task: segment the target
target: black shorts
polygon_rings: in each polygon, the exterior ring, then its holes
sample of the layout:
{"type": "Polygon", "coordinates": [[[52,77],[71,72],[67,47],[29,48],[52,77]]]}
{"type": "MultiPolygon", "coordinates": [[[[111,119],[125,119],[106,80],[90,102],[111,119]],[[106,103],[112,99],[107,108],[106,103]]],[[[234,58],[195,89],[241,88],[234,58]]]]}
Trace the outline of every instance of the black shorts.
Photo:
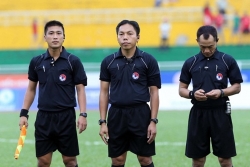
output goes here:
{"type": "Polygon", "coordinates": [[[148,138],[147,137],[147,130],[150,123],[151,115],[151,111],[148,104],[144,103],[135,106],[127,107],[123,107],[111,106],[108,113],[108,120],[107,124],[109,133],[108,148],[108,156],[112,158],[118,157],[128,150],[135,154],[141,156],[149,157],[155,155],[155,141],[150,144],[147,143],[148,138]]]}
{"type": "Polygon", "coordinates": [[[58,150],[62,155],[67,156],[75,156],[79,155],[79,151],[77,134],[76,127],[76,121],[75,123],[76,116],[74,108],[72,108],[59,112],[47,112],[41,111],[39,110],[36,117],[35,126],[35,136],[36,156],[39,157],[47,154],[48,153],[58,150]]]}
{"type": "Polygon", "coordinates": [[[223,158],[228,158],[236,156],[235,139],[234,141],[233,127],[230,113],[226,115],[224,107],[222,107],[219,109],[197,109],[193,107],[190,112],[188,124],[188,132],[187,137],[186,150],[185,155],[190,158],[201,158],[207,156],[210,152],[210,140],[212,144],[213,154],[216,156],[223,158]]]}

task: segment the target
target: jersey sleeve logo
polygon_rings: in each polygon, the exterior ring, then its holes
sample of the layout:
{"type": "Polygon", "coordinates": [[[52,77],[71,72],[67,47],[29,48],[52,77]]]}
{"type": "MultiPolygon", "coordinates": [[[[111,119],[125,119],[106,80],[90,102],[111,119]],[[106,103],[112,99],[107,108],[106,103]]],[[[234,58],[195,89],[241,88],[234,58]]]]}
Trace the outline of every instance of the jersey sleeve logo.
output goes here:
{"type": "Polygon", "coordinates": [[[64,81],[66,80],[66,75],[65,74],[61,74],[59,77],[59,80],[63,82],[64,81]]]}
{"type": "Polygon", "coordinates": [[[132,78],[135,80],[139,79],[139,73],[135,72],[132,74],[132,78]]]}
{"type": "Polygon", "coordinates": [[[216,76],[217,80],[222,80],[223,79],[223,75],[220,73],[219,72],[216,76]]]}

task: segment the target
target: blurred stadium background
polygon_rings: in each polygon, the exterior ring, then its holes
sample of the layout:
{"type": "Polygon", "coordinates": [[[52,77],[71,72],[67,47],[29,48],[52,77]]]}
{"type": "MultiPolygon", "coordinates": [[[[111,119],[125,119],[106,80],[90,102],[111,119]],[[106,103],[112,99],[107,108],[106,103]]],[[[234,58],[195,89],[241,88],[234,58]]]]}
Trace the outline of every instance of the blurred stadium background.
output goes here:
{"type": "MultiPolygon", "coordinates": [[[[36,163],[34,145],[34,128],[35,112],[30,113],[28,134],[26,140],[25,146],[18,161],[12,160],[19,132],[18,125],[18,113],[21,108],[25,91],[27,87],[27,70],[31,58],[45,52],[47,47],[43,39],[43,28],[46,21],[54,19],[61,21],[65,27],[66,39],[64,45],[66,49],[79,57],[84,65],[89,79],[86,87],[88,110],[98,111],[99,81],[99,69],[101,60],[118,49],[115,30],[117,23],[124,19],[138,20],[141,28],[139,47],[155,56],[160,66],[163,86],[160,92],[160,109],[167,112],[159,112],[160,123],[158,124],[157,145],[157,154],[154,158],[155,165],[163,167],[179,167],[186,167],[190,166],[191,161],[184,156],[185,143],[188,112],[175,112],[176,110],[189,111],[190,101],[178,96],[178,80],[181,67],[185,59],[197,53],[199,49],[195,41],[196,31],[204,22],[203,8],[208,1],[213,14],[217,14],[216,0],[198,0],[162,0],[162,4],[156,8],[154,0],[45,0],[4,0],[0,0],[0,7],[0,120],[2,124],[0,131],[2,135],[0,139],[0,146],[3,151],[1,158],[1,166],[16,167],[23,167],[32,166],[36,163]],[[159,25],[165,17],[172,25],[169,42],[171,47],[166,50],[159,49],[160,41],[160,34],[159,25]]],[[[235,164],[244,167],[248,167],[249,144],[249,136],[246,130],[249,126],[249,114],[250,104],[247,100],[250,89],[250,36],[232,35],[233,20],[235,11],[241,16],[245,13],[249,13],[250,0],[227,0],[228,4],[226,17],[227,21],[223,28],[224,40],[218,42],[218,49],[231,55],[238,61],[244,79],[241,94],[231,97],[233,112],[235,135],[237,143],[238,155],[234,160],[235,164]]],[[[96,112],[90,112],[88,119],[88,131],[78,136],[82,152],[78,163],[89,167],[104,166],[109,166],[110,161],[107,157],[107,148],[102,142],[98,135],[99,127],[96,123],[100,115],[96,112]]],[[[53,155],[52,166],[62,166],[61,156],[58,152],[53,155]]],[[[207,160],[207,167],[213,167],[219,164],[216,159],[211,153],[207,160]]],[[[138,163],[134,155],[128,154],[127,166],[135,167],[138,163]]],[[[37,100],[36,98],[30,110],[36,111],[37,100]]]]}
{"type": "MultiPolygon", "coordinates": [[[[178,110],[189,109],[190,105],[189,101],[179,97],[178,92],[178,78],[181,67],[185,59],[195,54],[199,51],[195,41],[197,28],[203,24],[203,9],[207,1],[203,0],[196,1],[190,0],[163,0],[161,6],[155,7],[155,0],[128,0],[124,1],[110,0],[44,0],[40,1],[26,0],[19,1],[10,0],[6,1],[0,1],[0,81],[0,111],[18,111],[21,107],[24,93],[27,86],[27,75],[28,65],[31,58],[44,52],[47,48],[46,44],[43,40],[43,28],[46,21],[54,19],[62,22],[65,27],[66,39],[64,45],[66,49],[78,56],[82,60],[89,78],[87,89],[88,110],[98,110],[98,102],[99,88],[98,73],[101,60],[106,56],[114,52],[118,49],[115,30],[117,23],[124,19],[136,20],[140,24],[141,30],[141,37],[138,46],[143,50],[153,54],[159,63],[161,70],[163,86],[160,91],[161,101],[160,110],[178,110]],[[169,40],[170,48],[166,50],[159,50],[160,38],[159,24],[162,22],[163,18],[167,18],[172,26],[169,40]],[[36,33],[33,32],[34,26],[32,21],[36,21],[36,33]]],[[[238,12],[241,16],[245,13],[249,12],[250,0],[228,0],[227,13],[226,12],[227,23],[223,26],[224,42],[219,42],[218,49],[232,55],[239,63],[244,79],[244,83],[240,94],[232,98],[232,106],[238,109],[250,109],[250,104],[245,103],[245,99],[249,91],[250,65],[250,53],[249,53],[250,41],[249,34],[242,43],[237,43],[238,37],[236,35],[232,36],[232,30],[234,13],[238,12]]],[[[209,3],[212,13],[217,13],[216,0],[210,0],[209,3]]],[[[36,111],[36,99],[31,109],[36,111]]]]}

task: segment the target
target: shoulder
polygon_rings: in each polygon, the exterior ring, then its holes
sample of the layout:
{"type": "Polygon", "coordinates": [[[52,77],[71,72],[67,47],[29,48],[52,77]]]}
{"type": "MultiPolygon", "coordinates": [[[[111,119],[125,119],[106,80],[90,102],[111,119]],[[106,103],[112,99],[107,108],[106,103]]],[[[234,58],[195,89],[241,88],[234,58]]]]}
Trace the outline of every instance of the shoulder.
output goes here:
{"type": "Polygon", "coordinates": [[[45,53],[35,56],[31,59],[31,63],[35,63],[36,64],[42,61],[45,57],[45,53]]]}
{"type": "Polygon", "coordinates": [[[156,61],[155,57],[151,54],[143,51],[142,50],[138,50],[138,53],[139,57],[140,57],[146,61],[156,61]]]}
{"type": "Polygon", "coordinates": [[[71,53],[68,53],[68,59],[71,61],[81,61],[79,57],[71,53]]]}
{"type": "Polygon", "coordinates": [[[233,56],[223,52],[219,52],[219,57],[224,61],[225,61],[229,63],[231,62],[235,62],[236,61],[234,57],[233,56]]]}
{"type": "Polygon", "coordinates": [[[106,63],[111,62],[113,61],[113,60],[117,58],[118,55],[116,54],[119,52],[115,52],[105,57],[102,62],[108,62],[106,63]]]}
{"type": "Polygon", "coordinates": [[[185,60],[185,63],[188,64],[192,64],[199,60],[201,56],[200,53],[195,55],[194,55],[185,60]]]}

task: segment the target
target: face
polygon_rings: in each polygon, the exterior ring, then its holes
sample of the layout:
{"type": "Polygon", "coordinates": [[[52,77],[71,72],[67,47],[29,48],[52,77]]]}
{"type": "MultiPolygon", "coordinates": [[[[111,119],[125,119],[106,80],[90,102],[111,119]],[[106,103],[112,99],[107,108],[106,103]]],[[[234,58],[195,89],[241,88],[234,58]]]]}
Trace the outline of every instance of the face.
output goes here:
{"type": "Polygon", "coordinates": [[[118,31],[117,38],[118,42],[122,49],[129,50],[132,48],[136,47],[136,44],[138,41],[139,40],[135,30],[133,26],[129,24],[125,24],[121,26],[120,26],[118,31]]]}
{"type": "Polygon", "coordinates": [[[204,39],[204,37],[202,34],[199,39],[197,41],[199,45],[200,49],[202,53],[205,57],[211,57],[215,51],[217,46],[217,43],[212,35],[211,36],[210,34],[208,39],[204,39]]]}
{"type": "Polygon", "coordinates": [[[62,27],[58,26],[50,26],[52,27],[48,27],[47,31],[44,37],[46,42],[48,43],[48,47],[54,49],[61,48],[62,45],[64,41],[64,35],[62,27]]]}

